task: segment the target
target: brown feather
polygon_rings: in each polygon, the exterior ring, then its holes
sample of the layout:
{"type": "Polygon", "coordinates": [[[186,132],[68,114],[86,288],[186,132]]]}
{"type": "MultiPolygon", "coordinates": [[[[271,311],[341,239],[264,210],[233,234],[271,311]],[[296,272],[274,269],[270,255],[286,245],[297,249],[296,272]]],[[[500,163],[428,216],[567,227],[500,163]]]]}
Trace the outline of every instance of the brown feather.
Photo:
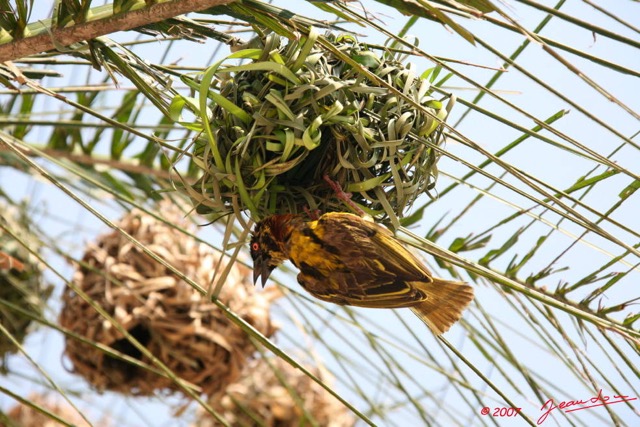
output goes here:
{"type": "Polygon", "coordinates": [[[433,278],[433,282],[415,284],[419,287],[428,295],[427,299],[422,302],[418,305],[411,307],[412,311],[435,333],[439,335],[447,331],[456,322],[461,318],[463,310],[470,304],[474,297],[474,293],[473,288],[463,282],[449,281],[437,278],[433,278]]]}

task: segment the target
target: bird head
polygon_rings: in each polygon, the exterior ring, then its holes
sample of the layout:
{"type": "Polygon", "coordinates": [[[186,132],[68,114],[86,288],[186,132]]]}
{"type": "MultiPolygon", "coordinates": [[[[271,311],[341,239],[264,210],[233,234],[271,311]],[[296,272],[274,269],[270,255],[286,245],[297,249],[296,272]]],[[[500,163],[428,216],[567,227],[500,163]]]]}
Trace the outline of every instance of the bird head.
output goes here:
{"type": "Polygon", "coordinates": [[[286,251],[286,245],[290,232],[290,225],[291,215],[273,215],[257,223],[253,230],[250,242],[250,251],[253,262],[253,271],[254,285],[261,276],[261,283],[264,288],[267,280],[274,269],[288,258],[286,251]]]}

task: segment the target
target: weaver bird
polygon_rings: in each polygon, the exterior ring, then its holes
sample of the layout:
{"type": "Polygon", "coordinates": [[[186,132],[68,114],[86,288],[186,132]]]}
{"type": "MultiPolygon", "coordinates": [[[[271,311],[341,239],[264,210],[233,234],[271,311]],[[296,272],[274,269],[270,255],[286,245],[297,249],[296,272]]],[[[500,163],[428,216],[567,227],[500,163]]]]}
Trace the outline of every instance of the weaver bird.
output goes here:
{"type": "Polygon", "coordinates": [[[338,304],[374,308],[396,308],[409,307],[437,335],[444,333],[461,317],[462,312],[473,300],[473,288],[463,282],[449,281],[434,277],[421,261],[402,245],[388,229],[353,214],[345,213],[326,213],[316,220],[306,221],[302,216],[288,214],[270,216],[255,225],[249,248],[253,261],[254,284],[260,277],[263,288],[271,272],[288,258],[300,271],[297,278],[301,286],[314,296],[322,300],[338,304]]]}

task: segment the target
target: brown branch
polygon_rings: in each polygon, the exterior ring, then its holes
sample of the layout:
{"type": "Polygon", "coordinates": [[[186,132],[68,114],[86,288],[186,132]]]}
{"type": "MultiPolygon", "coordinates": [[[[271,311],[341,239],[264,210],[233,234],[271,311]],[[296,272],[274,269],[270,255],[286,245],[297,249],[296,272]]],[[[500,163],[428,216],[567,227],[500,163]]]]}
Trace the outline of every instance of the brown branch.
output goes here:
{"type": "Polygon", "coordinates": [[[116,15],[63,28],[51,28],[51,32],[44,33],[0,45],[0,63],[20,58],[54,49],[58,46],[69,46],[76,43],[119,31],[123,31],[157,22],[190,12],[196,12],[217,6],[231,3],[235,0],[170,0],[136,10],[122,13],[116,15]]]}
{"type": "MultiPolygon", "coordinates": [[[[105,158],[98,158],[90,155],[70,153],[62,150],[44,148],[39,150],[45,154],[54,158],[65,158],[77,164],[82,164],[95,166],[98,165],[105,166],[123,172],[135,173],[153,176],[159,179],[164,179],[172,181],[176,179],[176,174],[169,171],[162,170],[121,160],[116,160],[105,158]]],[[[40,157],[39,153],[27,146],[19,146],[14,143],[13,148],[9,147],[0,138],[0,154],[3,152],[12,152],[14,148],[19,150],[24,154],[30,157],[40,157]]],[[[0,159],[0,165],[8,165],[14,167],[18,165],[6,163],[0,159]]],[[[192,185],[193,179],[183,177],[182,179],[192,185]]],[[[23,172],[28,172],[28,169],[20,168],[23,172]]]]}
{"type": "MultiPolygon", "coordinates": [[[[43,153],[55,158],[65,158],[75,163],[95,166],[98,165],[104,166],[124,172],[134,173],[153,176],[160,179],[165,179],[173,181],[176,176],[169,171],[161,170],[121,160],[116,160],[104,158],[103,159],[88,155],[78,154],[73,154],[65,151],[46,148],[41,150],[43,153]]],[[[37,156],[37,153],[31,152],[27,152],[31,156],[37,156]]]]}

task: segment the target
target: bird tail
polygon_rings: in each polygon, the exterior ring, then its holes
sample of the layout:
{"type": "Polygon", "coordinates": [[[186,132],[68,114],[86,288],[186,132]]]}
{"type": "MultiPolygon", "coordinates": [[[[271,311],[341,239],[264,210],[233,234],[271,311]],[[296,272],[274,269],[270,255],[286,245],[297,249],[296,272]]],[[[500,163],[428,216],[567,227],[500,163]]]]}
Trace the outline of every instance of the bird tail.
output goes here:
{"type": "Polygon", "coordinates": [[[470,304],[474,296],[474,292],[473,288],[464,282],[452,281],[437,278],[433,278],[432,282],[415,284],[427,295],[427,299],[422,302],[418,305],[411,307],[413,312],[437,335],[443,334],[457,321],[461,318],[463,310],[470,304]]]}

